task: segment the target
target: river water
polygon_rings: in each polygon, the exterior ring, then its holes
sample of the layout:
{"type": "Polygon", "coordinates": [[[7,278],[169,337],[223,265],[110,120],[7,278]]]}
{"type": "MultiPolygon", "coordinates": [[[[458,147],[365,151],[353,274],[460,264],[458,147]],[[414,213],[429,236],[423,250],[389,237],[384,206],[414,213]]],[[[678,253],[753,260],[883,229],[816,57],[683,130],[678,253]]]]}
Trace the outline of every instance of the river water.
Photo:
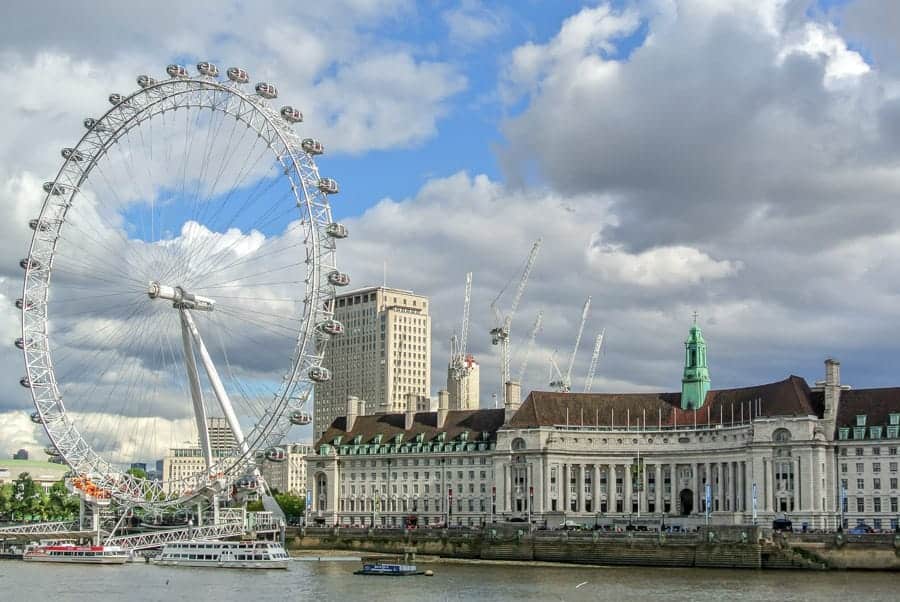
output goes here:
{"type": "Polygon", "coordinates": [[[429,602],[441,600],[541,600],[547,602],[587,600],[658,600],[668,602],[684,600],[726,600],[732,602],[763,600],[865,601],[900,600],[900,577],[897,573],[766,571],[695,569],[581,567],[478,564],[446,564],[418,565],[435,571],[434,577],[364,577],[351,574],[360,566],[359,562],[296,560],[287,571],[254,571],[161,567],[139,563],[116,566],[53,565],[0,560],[0,601],[52,602],[72,600],[198,602],[208,600],[283,601],[334,601],[379,600],[429,602]]]}

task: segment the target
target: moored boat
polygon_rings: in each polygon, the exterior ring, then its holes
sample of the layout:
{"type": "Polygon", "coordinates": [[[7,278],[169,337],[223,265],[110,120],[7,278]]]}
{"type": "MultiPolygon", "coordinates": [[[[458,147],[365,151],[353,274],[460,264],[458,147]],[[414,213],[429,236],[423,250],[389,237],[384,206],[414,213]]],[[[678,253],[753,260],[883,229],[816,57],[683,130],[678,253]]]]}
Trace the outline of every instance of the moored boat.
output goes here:
{"type": "Polygon", "coordinates": [[[72,542],[41,542],[40,544],[29,546],[22,555],[23,561],[39,562],[90,564],[123,564],[131,558],[129,552],[120,546],[104,546],[78,545],[72,542]]]}
{"type": "Polygon", "coordinates": [[[165,544],[161,553],[150,561],[154,564],[168,566],[256,569],[286,569],[290,558],[280,543],[269,541],[226,541],[204,540],[184,540],[165,544]]]}
{"type": "Polygon", "coordinates": [[[355,571],[354,574],[359,575],[384,576],[404,576],[421,575],[425,573],[417,570],[416,565],[411,564],[395,563],[379,561],[372,561],[364,560],[362,569],[355,571]]]}

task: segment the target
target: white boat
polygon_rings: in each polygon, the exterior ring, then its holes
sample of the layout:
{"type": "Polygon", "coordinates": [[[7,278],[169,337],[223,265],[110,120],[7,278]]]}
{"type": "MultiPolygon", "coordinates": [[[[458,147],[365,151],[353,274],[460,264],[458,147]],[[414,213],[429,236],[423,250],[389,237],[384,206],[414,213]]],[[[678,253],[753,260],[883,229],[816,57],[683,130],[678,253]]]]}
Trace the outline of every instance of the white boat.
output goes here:
{"type": "Polygon", "coordinates": [[[269,541],[226,541],[204,540],[184,540],[165,544],[161,553],[150,561],[154,564],[168,566],[209,567],[255,569],[286,569],[290,558],[280,543],[269,541]]]}
{"type": "Polygon", "coordinates": [[[69,541],[58,541],[52,542],[42,541],[41,543],[29,546],[23,553],[23,560],[33,562],[44,562],[90,564],[123,564],[131,558],[130,552],[119,546],[102,546],[79,545],[69,541]]]}

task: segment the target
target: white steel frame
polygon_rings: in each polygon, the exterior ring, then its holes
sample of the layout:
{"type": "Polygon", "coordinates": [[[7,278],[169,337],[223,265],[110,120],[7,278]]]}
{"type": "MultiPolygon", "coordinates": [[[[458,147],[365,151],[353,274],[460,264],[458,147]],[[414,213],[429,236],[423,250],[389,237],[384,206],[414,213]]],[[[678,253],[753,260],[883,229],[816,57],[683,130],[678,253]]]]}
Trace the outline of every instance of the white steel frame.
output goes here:
{"type": "MultiPolygon", "coordinates": [[[[75,473],[86,477],[121,502],[144,506],[180,505],[203,490],[221,490],[248,472],[255,472],[253,451],[277,445],[290,427],[289,412],[302,409],[313,387],[308,371],[321,363],[329,336],[316,327],[333,316],[334,285],[328,282],[328,273],[335,269],[335,239],[327,235],[326,229],[333,219],[327,197],[318,187],[320,176],[312,156],[302,148],[302,141],[290,124],[264,98],[244,89],[244,85],[206,76],[188,77],[157,81],[124,97],[92,125],[67,157],[45,197],[30,246],[23,288],[21,322],[26,374],[35,407],[50,440],[75,473]],[[183,108],[196,108],[222,112],[256,131],[281,165],[284,177],[288,178],[301,217],[306,251],[306,285],[304,307],[289,369],[261,419],[253,426],[236,455],[211,461],[207,473],[183,478],[173,494],[167,493],[160,482],[134,477],[97,454],[83,437],[74,421],[67,413],[54,372],[47,326],[50,283],[57,243],[69,211],[78,204],[78,191],[100,159],[127,133],[158,114],[183,108]]],[[[240,428],[233,414],[228,420],[232,429],[240,428]]],[[[182,311],[182,319],[190,326],[190,313],[182,311]]],[[[196,369],[188,360],[187,372],[196,376],[196,369]]],[[[193,340],[203,349],[198,333],[193,340]]],[[[204,454],[208,453],[208,437],[204,444],[204,454]]],[[[190,341],[184,338],[186,352],[190,341]]]]}

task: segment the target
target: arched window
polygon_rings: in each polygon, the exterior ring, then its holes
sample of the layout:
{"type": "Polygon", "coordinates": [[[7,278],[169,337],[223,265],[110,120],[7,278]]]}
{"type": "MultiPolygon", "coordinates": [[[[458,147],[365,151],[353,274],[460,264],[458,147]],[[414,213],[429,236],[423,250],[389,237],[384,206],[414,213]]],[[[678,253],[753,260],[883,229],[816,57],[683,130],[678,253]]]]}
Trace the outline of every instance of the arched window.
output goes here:
{"type": "Polygon", "coordinates": [[[785,428],[778,428],[773,434],[773,441],[779,443],[785,443],[791,441],[791,434],[789,430],[785,428]]]}
{"type": "Polygon", "coordinates": [[[526,449],[526,442],[521,438],[517,438],[512,441],[511,448],[514,451],[520,451],[526,449]]]}

